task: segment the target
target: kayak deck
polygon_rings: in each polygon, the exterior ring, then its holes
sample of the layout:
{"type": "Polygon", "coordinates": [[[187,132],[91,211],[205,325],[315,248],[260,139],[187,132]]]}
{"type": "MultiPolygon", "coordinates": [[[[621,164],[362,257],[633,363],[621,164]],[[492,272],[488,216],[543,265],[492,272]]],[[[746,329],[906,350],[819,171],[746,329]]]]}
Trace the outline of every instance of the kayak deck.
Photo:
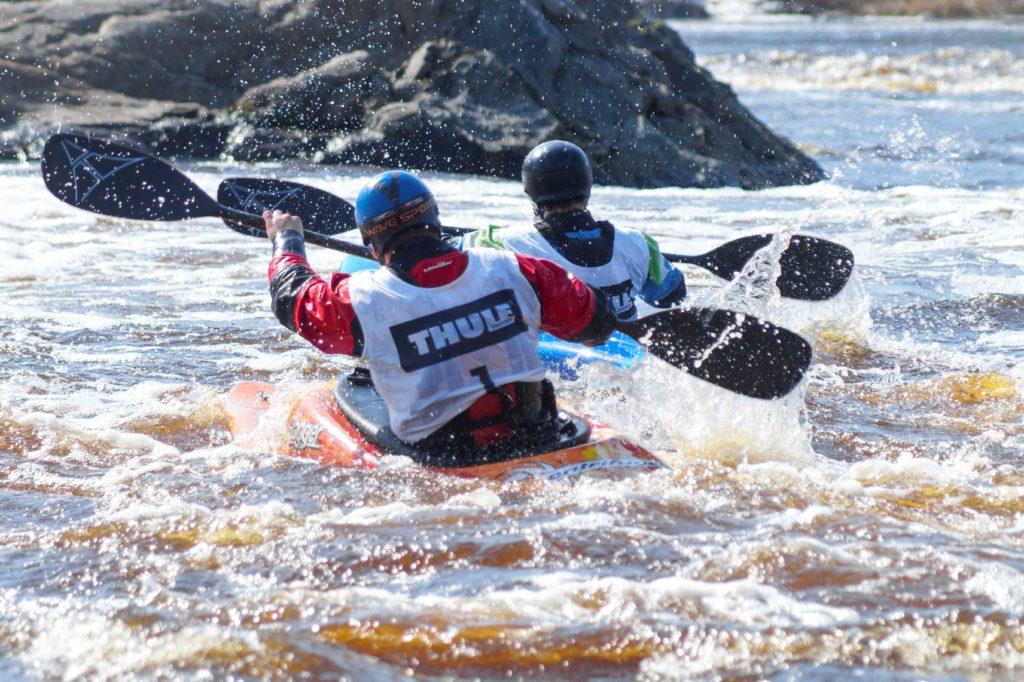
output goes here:
{"type": "Polygon", "coordinates": [[[333,392],[338,408],[352,427],[383,454],[407,456],[422,465],[433,467],[463,467],[519,457],[531,454],[542,448],[546,450],[563,450],[587,442],[590,435],[590,424],[579,416],[562,413],[557,432],[546,437],[526,433],[506,441],[505,448],[474,448],[470,451],[446,452],[435,447],[430,449],[403,441],[390,429],[388,409],[383,399],[373,388],[369,372],[359,368],[337,383],[333,392]]]}
{"type": "MultiPolygon", "coordinates": [[[[274,384],[259,382],[242,382],[234,386],[223,400],[231,432],[240,447],[266,449],[267,445],[280,454],[315,460],[327,466],[378,468],[380,456],[402,454],[423,461],[415,449],[397,439],[386,425],[386,407],[373,388],[344,381],[310,384],[298,390],[279,389],[274,384]]],[[[443,459],[429,458],[426,468],[455,476],[496,480],[505,482],[535,478],[561,480],[584,475],[620,478],[638,472],[665,468],[665,464],[655,455],[618,434],[608,426],[595,420],[574,415],[572,432],[568,429],[549,450],[541,453],[474,462],[467,466],[437,465],[443,459]]]]}

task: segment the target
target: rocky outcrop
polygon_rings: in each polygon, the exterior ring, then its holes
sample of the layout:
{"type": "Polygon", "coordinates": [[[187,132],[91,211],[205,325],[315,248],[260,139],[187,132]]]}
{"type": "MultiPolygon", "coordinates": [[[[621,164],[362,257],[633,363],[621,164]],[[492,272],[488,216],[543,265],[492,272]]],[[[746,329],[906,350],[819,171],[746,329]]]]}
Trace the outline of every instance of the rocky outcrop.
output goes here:
{"type": "Polygon", "coordinates": [[[656,17],[666,19],[707,19],[711,16],[704,5],[702,0],[641,0],[641,4],[645,9],[656,17]]]}
{"type": "Polygon", "coordinates": [[[537,143],[556,137],[573,140],[591,154],[598,183],[638,186],[737,186],[755,188],[820,180],[820,166],[766,128],[741,105],[729,87],[710,78],[674,31],[630,0],[52,0],[0,3],[0,152],[7,157],[36,153],[40,141],[58,126],[128,136],[177,157],[270,160],[301,158],[327,163],[416,168],[517,177],[522,158],[537,143]]]}

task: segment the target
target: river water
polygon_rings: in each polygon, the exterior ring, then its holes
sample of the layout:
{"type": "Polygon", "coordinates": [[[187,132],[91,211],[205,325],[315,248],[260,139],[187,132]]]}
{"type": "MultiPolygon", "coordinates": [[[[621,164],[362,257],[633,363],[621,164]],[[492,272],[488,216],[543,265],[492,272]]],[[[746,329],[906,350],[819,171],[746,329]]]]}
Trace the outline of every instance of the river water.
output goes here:
{"type": "MultiPolygon", "coordinates": [[[[815,359],[804,387],[784,400],[767,402],[733,396],[651,361],[629,371],[592,367],[560,393],[662,454],[675,468],[621,482],[532,483],[501,487],[426,473],[397,458],[377,472],[336,470],[232,445],[218,397],[240,378],[292,383],[332,376],[340,367],[279,327],[269,310],[265,276],[268,248],[207,219],[184,224],[138,223],[79,213],[49,196],[33,163],[2,165],[0,235],[6,249],[0,283],[0,668],[1,679],[447,679],[1012,680],[1024,675],[1024,401],[1024,24],[782,19],[674,23],[705,65],[767,123],[817,158],[833,178],[817,185],[768,191],[599,188],[592,205],[601,217],[644,228],[674,252],[701,253],[742,233],[804,231],[847,244],[857,256],[856,277],[835,300],[819,303],[779,301],[752,276],[726,288],[699,270],[686,270],[694,302],[749,310],[802,332],[815,346],[815,359]]],[[[527,205],[515,182],[434,175],[428,177],[451,225],[527,221],[527,205]]],[[[366,174],[313,168],[188,166],[187,173],[210,192],[227,174],[282,175],[353,198],[366,174]]],[[[315,267],[330,270],[338,254],[310,247],[315,267]]]]}

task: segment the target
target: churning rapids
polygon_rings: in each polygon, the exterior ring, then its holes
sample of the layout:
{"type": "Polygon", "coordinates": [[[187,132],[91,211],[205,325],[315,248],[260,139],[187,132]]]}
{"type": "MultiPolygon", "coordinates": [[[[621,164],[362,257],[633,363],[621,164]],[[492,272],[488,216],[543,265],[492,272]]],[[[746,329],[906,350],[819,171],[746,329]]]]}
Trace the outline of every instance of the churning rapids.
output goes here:
{"type": "MultiPolygon", "coordinates": [[[[805,387],[780,402],[738,398],[651,361],[630,372],[593,368],[561,394],[670,458],[676,468],[618,483],[524,483],[502,488],[429,474],[399,459],[375,473],[333,469],[240,449],[229,442],[218,397],[241,378],[296,383],[334,375],[340,365],[284,331],[268,310],[266,243],[232,233],[216,220],[164,225],[108,219],[70,209],[46,193],[35,162],[1,166],[0,400],[0,679],[449,679],[839,679],[855,673],[878,680],[1010,680],[1024,674],[1024,104],[1024,24],[768,19],[676,25],[706,67],[734,87],[758,116],[817,158],[833,177],[828,183],[762,192],[599,188],[593,208],[616,223],[646,228],[672,252],[701,253],[735,236],[762,231],[804,231],[843,243],[856,253],[857,277],[838,298],[826,303],[781,302],[762,286],[770,261],[729,288],[693,268],[686,270],[696,303],[744,309],[784,324],[812,340],[816,356],[805,387]]],[[[450,224],[521,223],[529,218],[527,201],[512,181],[428,175],[450,224]]],[[[366,173],[314,167],[185,167],[210,192],[227,175],[280,175],[353,198],[366,173]]],[[[336,267],[338,254],[309,247],[315,267],[336,267]]]]}

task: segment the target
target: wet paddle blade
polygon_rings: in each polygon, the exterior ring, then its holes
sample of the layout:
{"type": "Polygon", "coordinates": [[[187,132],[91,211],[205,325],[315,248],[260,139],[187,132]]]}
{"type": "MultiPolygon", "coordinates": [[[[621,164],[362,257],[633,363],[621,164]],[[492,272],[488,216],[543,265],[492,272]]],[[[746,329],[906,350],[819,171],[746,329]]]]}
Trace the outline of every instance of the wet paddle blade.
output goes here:
{"type": "Polygon", "coordinates": [[[797,299],[816,301],[826,300],[838,294],[846,284],[852,274],[854,258],[851,250],[839,244],[805,235],[793,235],[780,260],[781,273],[776,283],[782,296],[797,299]]]}
{"type": "Polygon", "coordinates": [[[696,377],[745,396],[762,399],[775,399],[788,394],[799,384],[812,358],[811,346],[800,336],[786,329],[755,317],[727,310],[707,308],[670,309],[629,322],[619,322],[617,329],[639,340],[649,352],[696,377]]]}
{"type": "MultiPolygon", "coordinates": [[[[258,213],[268,209],[277,209],[302,217],[304,228],[326,235],[336,234],[356,228],[354,207],[344,199],[320,189],[299,183],[275,179],[251,178],[229,178],[221,183],[218,192],[218,200],[221,204],[235,209],[258,213]]],[[[475,228],[441,226],[445,235],[457,236],[473,232],[475,228]]],[[[251,230],[232,220],[224,219],[229,227],[244,234],[255,234],[251,230]]]]}
{"type": "MultiPolygon", "coordinates": [[[[838,294],[847,282],[852,272],[854,261],[852,252],[840,244],[808,235],[793,235],[780,260],[780,274],[776,282],[781,295],[788,298],[817,301],[829,299],[838,294]]],[[[738,238],[700,256],[664,254],[669,261],[697,265],[724,279],[731,280],[741,272],[747,263],[757,252],[771,243],[774,235],[764,234],[738,238]]]]}
{"type": "Polygon", "coordinates": [[[140,220],[173,221],[221,215],[217,204],[192,181],[165,162],[144,152],[105,140],[70,134],[56,134],[49,139],[43,150],[41,167],[45,185],[57,198],[80,209],[115,217],[140,220]]]}
{"type": "MultiPolygon", "coordinates": [[[[107,140],[67,134],[58,134],[50,138],[44,148],[41,166],[45,185],[56,197],[75,207],[110,216],[141,220],[175,221],[201,217],[221,217],[238,231],[250,236],[265,238],[264,221],[260,215],[219,204],[186,176],[166,162],[141,151],[107,140]]],[[[363,257],[370,257],[370,251],[362,246],[342,241],[308,229],[305,233],[307,242],[363,257]]],[[[335,201],[344,201],[325,193],[321,193],[335,201]]]]}
{"type": "MultiPolygon", "coordinates": [[[[257,178],[236,178],[227,178],[219,184],[217,199],[222,205],[245,212],[260,214],[265,210],[279,210],[301,217],[305,229],[325,235],[333,235],[354,229],[356,225],[352,205],[339,197],[314,187],[282,180],[257,178]]],[[[264,233],[225,217],[225,223],[236,231],[253,236],[263,236],[264,233]]]]}

